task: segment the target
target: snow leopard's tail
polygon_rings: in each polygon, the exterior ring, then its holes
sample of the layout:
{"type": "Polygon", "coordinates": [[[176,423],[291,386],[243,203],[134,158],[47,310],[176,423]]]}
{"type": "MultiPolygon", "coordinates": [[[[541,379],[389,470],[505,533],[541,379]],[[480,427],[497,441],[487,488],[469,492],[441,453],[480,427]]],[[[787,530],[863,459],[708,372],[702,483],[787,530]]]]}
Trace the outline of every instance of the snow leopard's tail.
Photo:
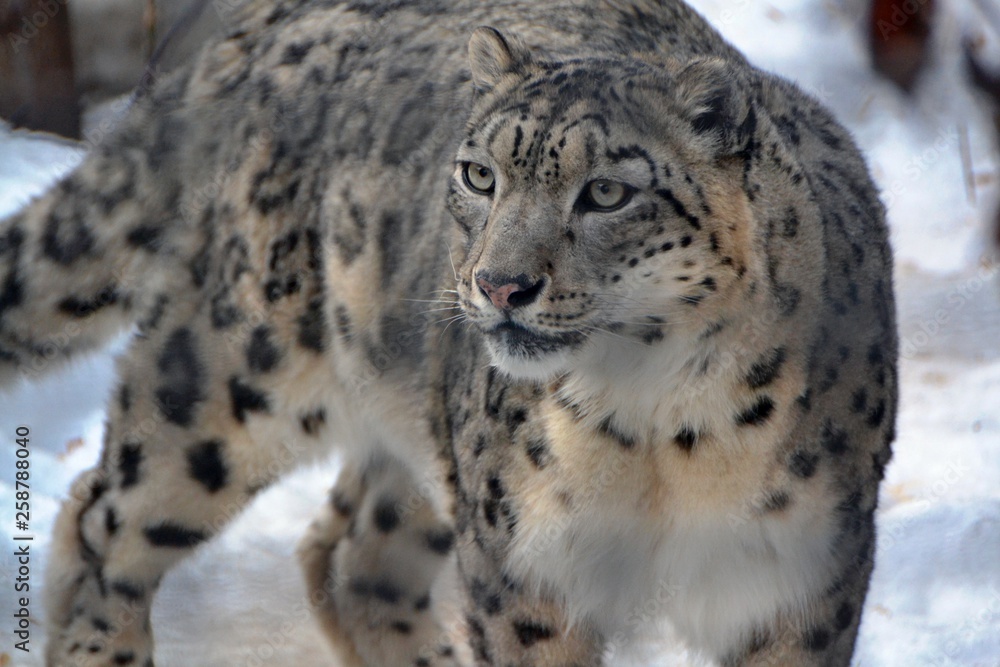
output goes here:
{"type": "Polygon", "coordinates": [[[72,356],[98,346],[149,311],[149,287],[159,279],[163,254],[186,255],[175,212],[178,187],[154,161],[157,156],[137,147],[148,144],[149,137],[143,136],[149,126],[143,108],[133,108],[115,135],[93,148],[80,166],[20,212],[0,222],[0,389],[20,377],[30,379],[48,371],[72,356]]]}

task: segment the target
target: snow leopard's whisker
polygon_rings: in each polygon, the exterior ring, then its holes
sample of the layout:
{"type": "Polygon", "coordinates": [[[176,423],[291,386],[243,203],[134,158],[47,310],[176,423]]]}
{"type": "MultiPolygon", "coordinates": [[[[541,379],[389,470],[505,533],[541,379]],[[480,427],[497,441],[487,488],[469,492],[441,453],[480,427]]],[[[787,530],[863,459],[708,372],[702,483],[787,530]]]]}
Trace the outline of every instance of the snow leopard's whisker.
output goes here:
{"type": "Polygon", "coordinates": [[[451,247],[450,245],[447,245],[448,252],[450,264],[453,272],[453,277],[456,282],[460,280],[455,264],[451,247]]]}
{"type": "Polygon", "coordinates": [[[581,333],[594,333],[594,332],[606,334],[615,338],[632,343],[636,343],[635,339],[629,338],[618,333],[604,328],[598,325],[589,325],[581,330],[577,330],[581,333]]]}
{"type": "Polygon", "coordinates": [[[447,307],[430,309],[418,312],[417,315],[422,315],[430,313],[440,312],[444,312],[453,311],[459,309],[459,305],[454,305],[447,307]]]}
{"type": "Polygon", "coordinates": [[[437,324],[447,322],[438,339],[439,343],[449,328],[457,321],[466,321],[469,319],[465,313],[460,314],[444,320],[439,321],[437,324]]]}
{"type": "Polygon", "coordinates": [[[453,304],[457,307],[458,304],[454,301],[449,299],[400,299],[403,301],[413,303],[443,304],[453,304]]]}

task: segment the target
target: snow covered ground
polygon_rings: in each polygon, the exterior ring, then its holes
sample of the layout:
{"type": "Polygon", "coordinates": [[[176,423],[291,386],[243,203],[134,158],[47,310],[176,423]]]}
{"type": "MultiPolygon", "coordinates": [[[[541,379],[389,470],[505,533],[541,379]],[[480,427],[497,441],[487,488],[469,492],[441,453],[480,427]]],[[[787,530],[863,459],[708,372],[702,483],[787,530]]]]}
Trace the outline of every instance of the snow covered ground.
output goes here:
{"type": "MultiPolygon", "coordinates": [[[[864,614],[855,662],[860,667],[1000,667],[1000,262],[986,242],[985,225],[999,196],[998,161],[986,123],[960,77],[957,39],[979,21],[965,0],[945,0],[932,73],[911,102],[871,74],[854,17],[858,1],[779,0],[699,0],[694,4],[757,63],[793,78],[834,109],[865,150],[888,207],[896,255],[902,353],[902,402],[894,460],[888,470],[878,514],[879,536],[876,571],[864,614]],[[967,189],[960,155],[963,143],[969,147],[976,185],[974,194],[967,189]]],[[[303,592],[292,556],[293,548],[333,479],[336,462],[300,471],[262,495],[222,538],[204,547],[166,578],[154,609],[159,666],[204,665],[329,665],[331,658],[311,622],[286,624],[305,617],[303,592]]],[[[0,397],[0,665],[39,666],[45,631],[39,593],[52,520],[74,474],[96,462],[102,433],[104,401],[110,392],[116,346],[38,382],[0,397]],[[32,653],[12,650],[12,572],[14,436],[17,425],[30,426],[32,442],[32,653]]],[[[79,148],[0,129],[0,218],[79,160],[79,148]]],[[[631,664],[658,665],[699,664],[654,643],[631,664]]]]}

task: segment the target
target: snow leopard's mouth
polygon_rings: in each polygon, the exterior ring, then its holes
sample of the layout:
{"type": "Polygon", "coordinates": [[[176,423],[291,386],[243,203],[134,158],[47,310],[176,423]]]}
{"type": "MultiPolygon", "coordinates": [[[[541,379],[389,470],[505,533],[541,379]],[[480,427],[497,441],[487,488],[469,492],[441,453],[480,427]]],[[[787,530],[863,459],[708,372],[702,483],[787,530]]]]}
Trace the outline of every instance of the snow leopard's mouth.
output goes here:
{"type": "Polygon", "coordinates": [[[586,334],[578,332],[542,333],[512,321],[508,320],[484,330],[488,349],[494,366],[515,378],[545,381],[565,371],[571,362],[574,352],[582,346],[586,339],[586,334]]]}
{"type": "Polygon", "coordinates": [[[494,346],[498,347],[507,354],[515,357],[526,358],[538,357],[576,347],[584,340],[584,334],[577,332],[569,332],[554,334],[543,333],[535,331],[513,321],[508,320],[498,324],[488,331],[487,335],[494,346]]]}

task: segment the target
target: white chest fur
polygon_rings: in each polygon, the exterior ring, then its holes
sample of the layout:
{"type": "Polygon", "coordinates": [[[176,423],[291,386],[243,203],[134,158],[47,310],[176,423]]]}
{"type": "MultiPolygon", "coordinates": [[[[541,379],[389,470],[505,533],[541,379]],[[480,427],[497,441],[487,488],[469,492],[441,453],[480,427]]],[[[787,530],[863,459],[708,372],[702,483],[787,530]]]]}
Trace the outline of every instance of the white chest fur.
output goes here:
{"type": "Polygon", "coordinates": [[[788,427],[779,417],[763,429],[741,430],[732,422],[743,398],[712,390],[705,384],[720,385],[720,377],[698,377],[693,365],[671,362],[685,355],[663,355],[663,366],[629,364],[629,359],[616,359],[607,374],[628,378],[627,385],[586,386],[576,379],[563,386],[564,398],[578,402],[585,414],[581,422],[553,401],[546,415],[549,439],[559,465],[542,471],[521,490],[527,501],[508,560],[509,571],[565,603],[573,621],[593,624],[619,649],[668,621],[691,647],[718,656],[737,647],[757,627],[770,622],[777,613],[792,613],[808,599],[832,564],[830,537],[835,516],[802,498],[778,512],[760,512],[774,460],[772,444],[788,427]],[[623,449],[593,427],[610,405],[618,428],[639,435],[633,449],[623,449]],[[680,424],[714,435],[704,448],[685,453],[672,442],[680,424]]]}
{"type": "Polygon", "coordinates": [[[610,641],[624,646],[642,637],[666,619],[691,646],[715,656],[738,645],[754,628],[769,623],[778,612],[792,613],[815,591],[816,569],[830,563],[829,529],[805,513],[789,520],[755,519],[745,522],[736,515],[695,521],[665,513],[659,521],[622,512],[621,506],[598,510],[592,509],[531,525],[519,535],[509,559],[510,570],[564,601],[573,621],[584,620],[596,626],[610,641]]]}

